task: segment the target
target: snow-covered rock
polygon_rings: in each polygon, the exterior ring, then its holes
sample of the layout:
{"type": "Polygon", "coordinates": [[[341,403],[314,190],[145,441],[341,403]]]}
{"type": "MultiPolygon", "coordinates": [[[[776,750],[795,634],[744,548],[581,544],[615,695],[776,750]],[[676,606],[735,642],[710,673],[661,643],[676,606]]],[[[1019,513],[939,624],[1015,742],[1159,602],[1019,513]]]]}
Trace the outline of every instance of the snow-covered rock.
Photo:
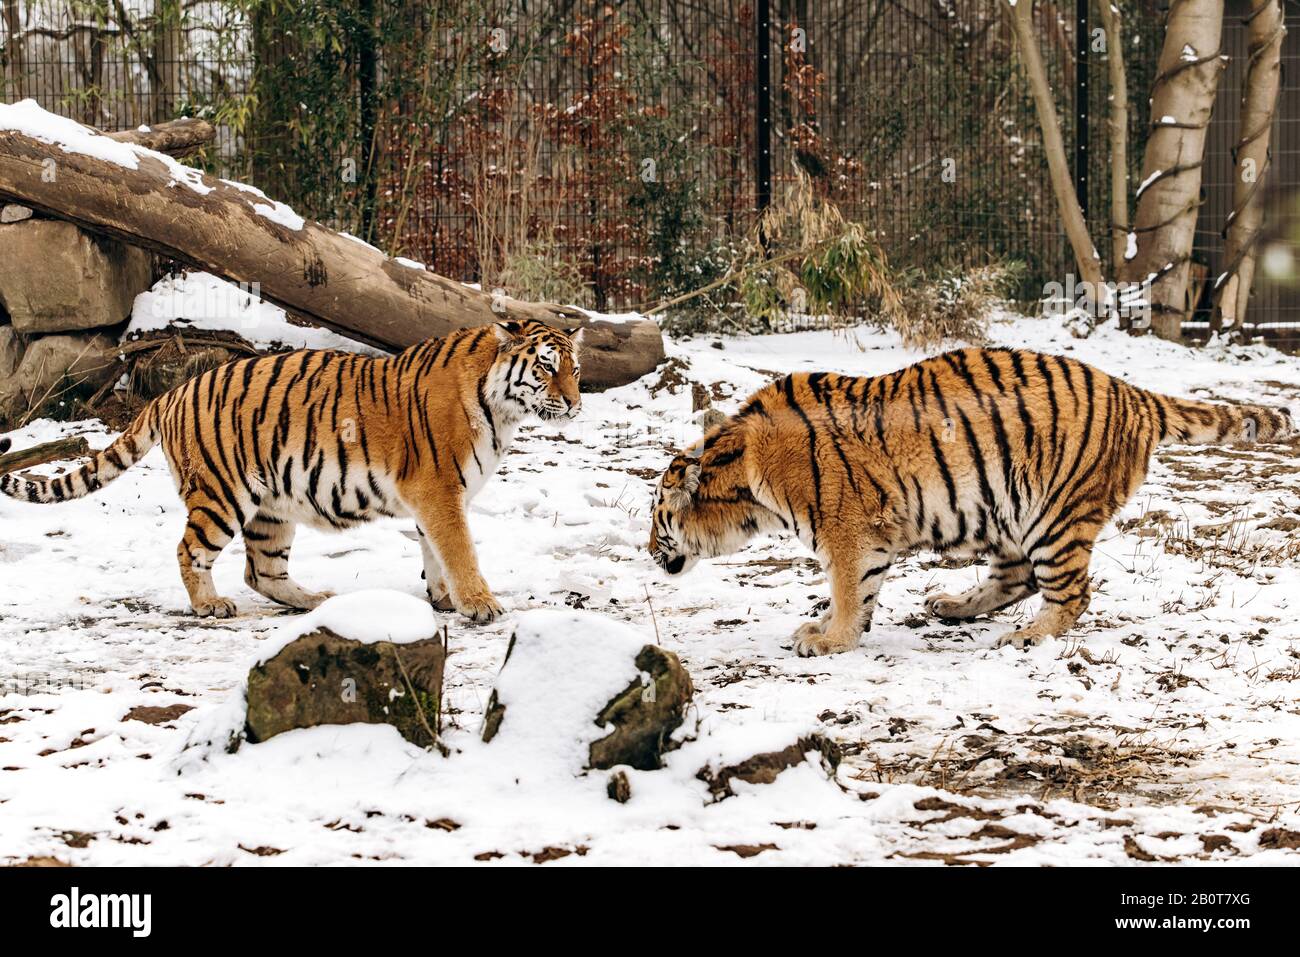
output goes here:
{"type": "Polygon", "coordinates": [[[648,643],[628,626],[592,612],[540,610],[520,616],[488,707],[483,736],[484,742],[501,741],[503,749],[552,754],[556,764],[578,771],[587,768],[606,769],[625,764],[644,771],[657,768],[670,736],[681,724],[693,691],[692,682],[675,655],[648,643]]]}
{"type": "Polygon", "coordinates": [[[437,635],[437,622],[428,603],[404,593],[376,589],[330,599],[272,639],[249,673],[246,692],[248,741],[261,742],[287,731],[324,725],[389,724],[416,747],[436,745],[440,721],[445,645],[437,635]]]}

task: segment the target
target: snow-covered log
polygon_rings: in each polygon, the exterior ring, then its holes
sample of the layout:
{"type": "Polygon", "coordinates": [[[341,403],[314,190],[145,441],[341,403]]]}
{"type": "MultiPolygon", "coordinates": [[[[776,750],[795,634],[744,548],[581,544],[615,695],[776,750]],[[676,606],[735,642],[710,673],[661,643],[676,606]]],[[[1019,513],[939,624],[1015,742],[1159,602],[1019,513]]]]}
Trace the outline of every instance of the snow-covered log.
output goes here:
{"type": "Polygon", "coordinates": [[[214,142],[216,130],[210,122],[197,118],[182,118],[177,120],[145,126],[137,129],[104,134],[118,142],[138,145],[145,148],[177,157],[186,156],[214,142]]]}
{"type": "Polygon", "coordinates": [[[213,178],[166,155],[114,139],[26,102],[0,106],[0,196],[234,282],[256,285],[261,297],[308,321],[381,348],[398,350],[428,338],[503,319],[533,318],[558,326],[584,325],[583,382],[586,388],[603,389],[632,382],[659,364],[664,355],[659,327],[650,321],[594,321],[577,308],[524,302],[484,292],[427,271],[421,264],[390,257],[374,247],[310,221],[252,187],[213,178]]]}

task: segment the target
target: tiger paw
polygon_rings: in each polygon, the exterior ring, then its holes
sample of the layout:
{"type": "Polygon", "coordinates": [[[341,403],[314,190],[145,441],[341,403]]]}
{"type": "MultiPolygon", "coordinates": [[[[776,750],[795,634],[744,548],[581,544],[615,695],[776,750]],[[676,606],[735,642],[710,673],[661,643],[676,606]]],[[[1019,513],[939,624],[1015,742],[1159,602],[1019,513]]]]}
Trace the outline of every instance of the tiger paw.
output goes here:
{"type": "Polygon", "coordinates": [[[955,596],[943,593],[928,595],[923,603],[928,614],[935,617],[950,619],[956,619],[962,616],[964,609],[963,603],[955,596]]]}
{"type": "Polygon", "coordinates": [[[1009,645],[1020,650],[1024,650],[1041,644],[1048,635],[1028,630],[1017,630],[1004,635],[997,639],[995,643],[995,648],[1000,648],[1009,645]]]}
{"type": "Polygon", "coordinates": [[[301,597],[301,603],[295,606],[304,610],[312,610],[329,599],[335,597],[335,593],[331,591],[323,591],[321,592],[305,592],[301,597]]]}
{"type": "Polygon", "coordinates": [[[439,596],[435,596],[433,592],[428,593],[428,598],[433,608],[438,611],[445,612],[451,612],[456,610],[455,606],[449,595],[445,591],[439,596]]]}
{"type": "Polygon", "coordinates": [[[456,612],[477,623],[488,623],[503,614],[504,609],[489,592],[484,591],[458,600],[454,600],[456,612]]]}
{"type": "Polygon", "coordinates": [[[821,623],[808,622],[802,625],[794,634],[794,650],[799,657],[819,656],[844,652],[854,649],[858,643],[856,636],[847,640],[822,631],[821,623]]]}
{"type": "Polygon", "coordinates": [[[195,614],[200,617],[211,617],[221,619],[234,617],[236,613],[236,606],[234,600],[219,597],[211,601],[199,604],[193,607],[195,614]]]}

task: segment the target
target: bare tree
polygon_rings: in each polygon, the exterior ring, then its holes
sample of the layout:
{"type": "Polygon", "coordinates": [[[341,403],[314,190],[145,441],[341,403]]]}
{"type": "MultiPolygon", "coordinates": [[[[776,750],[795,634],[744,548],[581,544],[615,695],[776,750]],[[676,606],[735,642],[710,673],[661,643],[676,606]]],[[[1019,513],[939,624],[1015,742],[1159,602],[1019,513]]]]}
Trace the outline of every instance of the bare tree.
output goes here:
{"type": "Polygon", "coordinates": [[[151,30],[151,61],[155,64],[153,97],[152,122],[159,122],[173,119],[182,97],[182,68],[186,53],[182,19],[183,11],[178,0],[154,0],[151,30]]]}
{"type": "Polygon", "coordinates": [[[1178,339],[1187,309],[1188,277],[1198,210],[1206,132],[1224,63],[1220,50],[1224,0],[1172,0],[1151,99],[1152,132],[1145,151],[1142,181],[1137,190],[1137,209],[1133,228],[1137,254],[1127,262],[1125,277],[1130,282],[1149,282],[1153,332],[1165,339],[1178,339]]]}
{"type": "Polygon", "coordinates": [[[1006,0],[1008,13],[1017,41],[1024,67],[1034,99],[1055,198],[1081,279],[1098,289],[1103,281],[1100,261],[1075,193],[1061,132],[1053,94],[1033,29],[1033,0],[1006,0]]]}
{"type": "Polygon", "coordinates": [[[22,35],[22,23],[18,0],[3,0],[3,11],[5,27],[7,35],[6,40],[5,60],[10,74],[5,92],[6,96],[13,100],[23,99],[25,92],[25,80],[24,43],[22,35]]]}
{"type": "Polygon", "coordinates": [[[1126,70],[1123,55],[1122,16],[1115,0],[1098,0],[1106,41],[1106,55],[1110,88],[1108,121],[1111,155],[1111,184],[1110,191],[1111,213],[1112,268],[1118,274],[1125,257],[1129,224],[1128,149],[1127,138],[1129,114],[1126,70]]]}
{"type": "Polygon", "coordinates": [[[1257,0],[1246,20],[1248,35],[1248,61],[1241,110],[1238,120],[1239,137],[1234,150],[1233,208],[1225,228],[1225,269],[1215,282],[1215,309],[1211,321],[1212,330],[1244,327],[1255,268],[1255,249],[1263,218],[1262,186],[1271,163],[1270,140],[1281,80],[1281,51],[1286,31],[1281,0],[1257,0]]]}

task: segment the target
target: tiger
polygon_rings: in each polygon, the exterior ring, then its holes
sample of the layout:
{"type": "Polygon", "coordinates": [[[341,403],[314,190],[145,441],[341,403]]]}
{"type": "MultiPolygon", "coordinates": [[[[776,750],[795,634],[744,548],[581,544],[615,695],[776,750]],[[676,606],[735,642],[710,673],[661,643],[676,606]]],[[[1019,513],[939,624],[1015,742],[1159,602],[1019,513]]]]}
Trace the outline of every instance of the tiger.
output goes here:
{"type": "Polygon", "coordinates": [[[933,593],[924,600],[927,613],[942,619],[974,619],[1041,593],[1042,607],[1027,625],[998,637],[996,645],[1025,649],[1071,629],[1090,602],[1089,565],[1097,535],[1142,483],[1156,445],[1289,440],[1296,434],[1288,410],[1249,405],[1231,406],[1175,398],[1142,389],[1074,359],[1009,348],[967,348],[932,357],[889,374],[866,378],[821,372],[789,374],[754,393],[735,414],[672,459],[655,490],[648,550],[669,576],[682,575],[701,559],[732,553],[760,533],[791,532],[819,558],[829,575],[831,598],[828,614],[800,626],[792,638],[797,655],[812,656],[850,651],[868,631],[882,581],[897,557],[922,548],[967,557],[988,556],[990,571],[983,583],[960,594],[933,593]]]}
{"type": "Polygon", "coordinates": [[[482,576],[466,518],[467,505],[497,468],[521,422],[531,415],[544,420],[568,420],[579,415],[582,329],[561,330],[534,320],[509,320],[428,340],[388,357],[309,349],[237,360],[197,376],[151,402],[124,433],[85,464],[63,476],[51,478],[0,477],[0,492],[31,503],[60,502],[100,490],[161,443],[179,494],[189,515],[177,553],[181,577],[195,615],[225,619],[236,614],[235,602],[215,592],[211,569],[220,552],[241,532],[246,546],[245,583],[270,600],[295,609],[313,609],[331,594],[307,590],[289,577],[289,557],[298,524],[335,532],[381,517],[415,518],[429,600],[442,611],[454,610],[474,622],[490,622],[503,612],[482,576]]]}

